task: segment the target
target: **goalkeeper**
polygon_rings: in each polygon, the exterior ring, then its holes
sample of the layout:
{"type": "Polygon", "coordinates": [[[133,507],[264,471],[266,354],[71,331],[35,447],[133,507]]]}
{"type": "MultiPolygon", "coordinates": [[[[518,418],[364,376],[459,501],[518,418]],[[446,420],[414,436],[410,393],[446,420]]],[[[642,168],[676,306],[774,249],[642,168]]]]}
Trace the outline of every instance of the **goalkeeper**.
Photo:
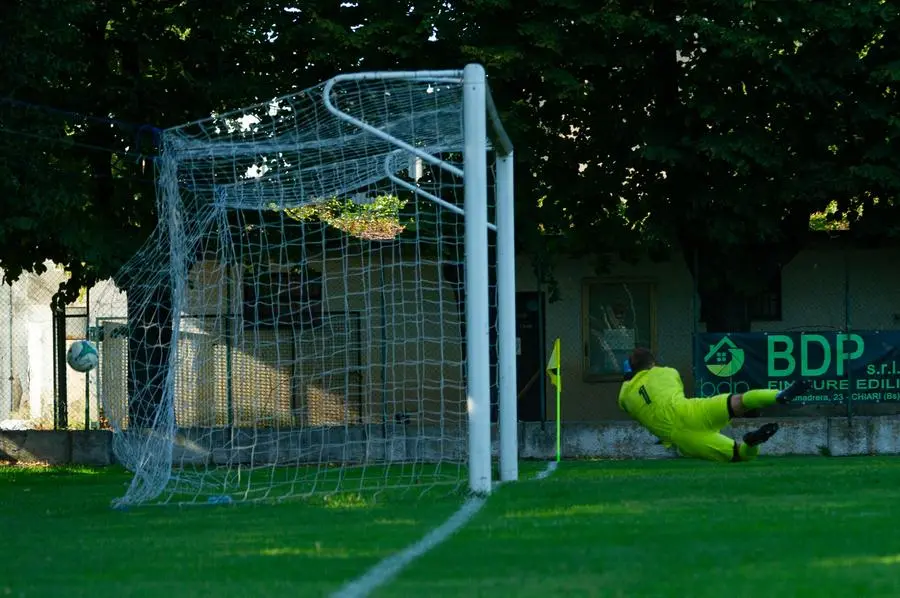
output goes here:
{"type": "Polygon", "coordinates": [[[740,442],[722,434],[720,430],[729,424],[733,418],[758,416],[758,409],[778,403],[786,404],[805,392],[809,383],[805,381],[797,381],[781,391],[766,389],[749,390],[741,394],[722,394],[707,398],[689,399],[685,397],[683,383],[677,369],[657,365],[655,358],[649,350],[638,348],[625,363],[626,379],[620,390],[618,401],[620,407],[658,438],[667,447],[675,446],[683,456],[722,462],[752,461],[759,453],[759,446],[771,438],[778,430],[777,423],[768,423],[746,434],[740,442]]]}

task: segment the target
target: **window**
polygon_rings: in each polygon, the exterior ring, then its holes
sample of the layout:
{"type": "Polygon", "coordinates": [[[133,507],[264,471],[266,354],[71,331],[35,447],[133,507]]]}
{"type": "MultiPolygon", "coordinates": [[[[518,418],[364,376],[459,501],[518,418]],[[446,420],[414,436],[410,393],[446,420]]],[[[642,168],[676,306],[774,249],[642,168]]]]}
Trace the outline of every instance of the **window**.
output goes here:
{"type": "MultiPolygon", "coordinates": [[[[778,273],[771,279],[765,289],[756,295],[748,299],[746,304],[750,320],[758,322],[782,321],[782,278],[780,268],[778,273]]],[[[707,322],[708,314],[705,303],[701,302],[700,311],[700,322],[707,322]]]]}
{"type": "Polygon", "coordinates": [[[782,321],[782,279],[780,270],[769,282],[766,289],[749,300],[748,305],[751,320],[756,321],[782,321]]]}
{"type": "Polygon", "coordinates": [[[584,379],[588,381],[601,381],[620,378],[624,361],[636,346],[643,346],[655,350],[656,337],[655,306],[655,286],[652,281],[627,279],[586,280],[583,287],[582,307],[583,311],[584,379]]]}

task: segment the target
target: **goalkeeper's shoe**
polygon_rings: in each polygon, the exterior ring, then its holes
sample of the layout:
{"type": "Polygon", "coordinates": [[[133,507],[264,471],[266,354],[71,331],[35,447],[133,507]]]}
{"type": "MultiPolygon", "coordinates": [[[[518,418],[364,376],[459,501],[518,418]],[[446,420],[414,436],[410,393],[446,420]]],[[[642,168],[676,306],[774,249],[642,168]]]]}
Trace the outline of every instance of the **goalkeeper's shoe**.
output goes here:
{"type": "Polygon", "coordinates": [[[749,432],[743,436],[743,442],[749,446],[756,446],[765,442],[768,440],[778,431],[779,427],[777,423],[767,423],[756,430],[749,432]]]}
{"type": "Polygon", "coordinates": [[[803,380],[799,380],[794,382],[788,387],[779,392],[776,396],[776,402],[782,404],[788,404],[797,397],[803,395],[808,389],[810,384],[809,381],[803,380]]]}

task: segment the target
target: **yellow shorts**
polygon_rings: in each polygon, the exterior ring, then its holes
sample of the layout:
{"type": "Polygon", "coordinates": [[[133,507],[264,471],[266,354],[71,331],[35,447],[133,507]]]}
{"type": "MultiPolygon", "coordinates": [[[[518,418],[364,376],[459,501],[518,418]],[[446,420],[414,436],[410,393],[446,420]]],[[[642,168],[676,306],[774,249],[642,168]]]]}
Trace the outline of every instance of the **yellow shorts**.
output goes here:
{"type": "Polygon", "coordinates": [[[731,419],[728,408],[729,394],[721,394],[712,397],[691,399],[679,404],[675,412],[675,430],[671,436],[671,441],[684,456],[722,462],[729,462],[734,458],[736,444],[733,439],[718,432],[730,423],[731,419]]]}

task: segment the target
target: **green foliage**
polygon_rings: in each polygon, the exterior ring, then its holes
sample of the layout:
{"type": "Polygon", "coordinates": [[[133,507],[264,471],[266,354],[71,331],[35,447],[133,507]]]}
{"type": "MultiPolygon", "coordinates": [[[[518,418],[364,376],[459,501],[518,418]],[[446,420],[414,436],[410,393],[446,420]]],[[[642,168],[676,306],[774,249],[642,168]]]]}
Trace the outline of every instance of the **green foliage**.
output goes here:
{"type": "MultiPolygon", "coordinates": [[[[457,67],[472,59],[486,64],[496,100],[516,148],[517,242],[549,282],[560,255],[596,256],[601,271],[613,252],[629,260],[680,251],[694,272],[702,297],[747,298],[802,247],[812,226],[847,228],[850,234],[875,241],[900,233],[896,200],[900,182],[898,91],[900,87],[900,18],[893,4],[879,0],[851,2],[648,2],[644,0],[472,0],[344,3],[316,0],[297,5],[267,0],[227,0],[206,6],[114,0],[100,3],[10,0],[0,27],[7,45],[0,59],[0,84],[10,99],[139,124],[132,128],[45,114],[39,117],[5,106],[0,125],[0,190],[7,200],[0,226],[0,264],[12,274],[51,258],[73,271],[72,287],[112,273],[149,234],[155,221],[152,179],[153,136],[141,124],[165,127],[314,85],[340,71],[457,67]]],[[[330,216],[346,228],[364,215],[330,216]]],[[[711,326],[745,327],[748,322],[717,320],[711,326]]]]}
{"type": "Polygon", "coordinates": [[[364,202],[349,199],[331,198],[295,208],[284,209],[285,214],[292,219],[300,221],[318,220],[355,237],[366,240],[387,240],[394,239],[406,229],[407,224],[401,220],[401,211],[406,205],[408,201],[392,195],[380,195],[364,202]]]}
{"type": "Polygon", "coordinates": [[[810,218],[810,230],[819,232],[826,231],[845,231],[849,229],[849,222],[846,215],[838,213],[837,205],[837,201],[832,201],[824,211],[814,213],[810,218]]]}
{"type": "Polygon", "coordinates": [[[66,81],[79,77],[84,72],[81,64],[64,56],[68,47],[77,41],[77,34],[67,24],[80,18],[88,8],[88,3],[76,1],[61,6],[49,1],[26,2],[14,1],[6,3],[0,25],[0,38],[5,43],[0,58],[0,80],[5,96],[0,102],[0,193],[4,200],[0,209],[0,262],[7,280],[16,279],[23,269],[41,271],[44,260],[65,258],[67,249],[61,235],[72,217],[84,204],[87,182],[84,163],[65,150],[71,147],[72,137],[62,128],[59,116],[33,109],[28,102],[35,90],[35,82],[39,80],[42,93],[48,96],[58,94],[66,81]],[[58,36],[47,36],[45,27],[59,31],[58,36]],[[10,96],[27,101],[11,101],[10,96]]]}
{"type": "MultiPolygon", "coordinates": [[[[897,230],[900,219],[892,204],[900,185],[900,158],[894,146],[900,134],[896,95],[900,48],[894,34],[900,18],[892,4],[877,0],[848,3],[719,2],[659,3],[620,0],[601,4],[566,0],[469,0],[457,4],[467,17],[459,32],[468,56],[486,62],[513,136],[520,162],[517,182],[519,220],[536,225],[517,234],[541,263],[552,267],[553,255],[616,252],[628,259],[680,250],[694,272],[702,298],[738,314],[747,312],[740,306],[804,245],[812,216],[836,202],[835,221],[847,220],[852,233],[878,238],[897,230]]],[[[721,316],[708,323],[713,327],[746,328],[746,318],[721,316]]]]}
{"type": "Polygon", "coordinates": [[[415,50],[432,34],[420,7],[413,11],[401,3],[381,3],[353,6],[322,0],[304,3],[301,11],[294,3],[265,0],[226,0],[205,6],[188,3],[151,3],[128,0],[91,1],[11,0],[4,5],[0,31],[4,51],[0,57],[0,171],[0,191],[4,198],[0,228],[0,267],[13,279],[23,270],[35,270],[48,258],[62,264],[73,274],[61,299],[72,300],[84,285],[113,274],[149,236],[156,223],[153,157],[156,151],[154,130],[206,117],[213,112],[235,108],[313,85],[339,72],[365,67],[425,66],[432,57],[415,50]]]}

